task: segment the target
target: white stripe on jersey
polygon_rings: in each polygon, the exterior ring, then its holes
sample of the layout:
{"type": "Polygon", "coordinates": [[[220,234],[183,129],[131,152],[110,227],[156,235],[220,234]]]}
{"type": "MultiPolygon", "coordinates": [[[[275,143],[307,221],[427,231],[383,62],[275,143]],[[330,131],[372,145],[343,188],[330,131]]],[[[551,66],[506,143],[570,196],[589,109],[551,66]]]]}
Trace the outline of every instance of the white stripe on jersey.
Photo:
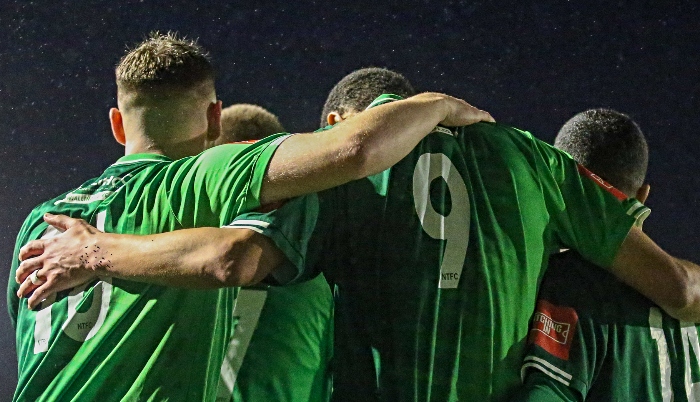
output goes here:
{"type": "Polygon", "coordinates": [[[153,159],[146,158],[142,159],[139,159],[127,161],[117,162],[109,166],[119,166],[136,163],[145,162],[169,162],[171,161],[160,159],[153,159]]]}
{"type": "Polygon", "coordinates": [[[249,225],[253,225],[265,228],[269,227],[270,223],[265,221],[257,220],[246,219],[242,219],[240,220],[235,220],[228,226],[249,225]]]}
{"type": "Polygon", "coordinates": [[[232,225],[223,226],[222,228],[228,228],[245,229],[249,229],[261,234],[263,234],[263,230],[259,227],[255,226],[244,225],[240,225],[240,226],[232,224],[232,225]]]}
{"type": "Polygon", "coordinates": [[[296,134],[288,134],[283,136],[282,136],[273,141],[269,146],[279,145],[281,142],[296,134]]]}
{"type": "Polygon", "coordinates": [[[650,214],[651,210],[640,202],[636,200],[631,207],[627,210],[626,214],[634,217],[636,221],[634,226],[641,227],[643,223],[650,214]]]}
{"type": "Polygon", "coordinates": [[[545,374],[567,386],[569,386],[572,375],[560,369],[543,359],[533,356],[527,356],[521,370],[521,380],[524,382],[526,371],[528,367],[532,367],[541,371],[545,374]]]}

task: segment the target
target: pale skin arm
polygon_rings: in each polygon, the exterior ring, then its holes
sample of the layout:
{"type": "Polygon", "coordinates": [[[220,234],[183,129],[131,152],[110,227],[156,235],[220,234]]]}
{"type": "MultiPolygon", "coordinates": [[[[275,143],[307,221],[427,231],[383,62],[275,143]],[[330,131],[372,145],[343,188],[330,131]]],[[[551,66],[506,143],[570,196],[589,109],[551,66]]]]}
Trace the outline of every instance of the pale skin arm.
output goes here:
{"type": "Polygon", "coordinates": [[[221,228],[196,228],[146,236],[103,233],[84,221],[60,215],[46,215],[45,220],[65,233],[53,238],[30,242],[21,249],[19,257],[22,261],[16,273],[16,278],[21,285],[17,293],[19,297],[34,292],[28,299],[30,309],[52,294],[101,277],[111,277],[166,286],[206,289],[252,285],[271,275],[283,274],[277,268],[286,259],[268,237],[247,229],[221,228]],[[33,285],[27,276],[37,270],[42,281],[41,285],[33,285]]]}
{"type": "Polygon", "coordinates": [[[365,111],[325,132],[291,136],[279,146],[270,162],[261,191],[261,203],[263,204],[324,190],[383,171],[403,159],[438,124],[449,126],[463,126],[482,121],[494,122],[490,114],[474,107],[463,101],[443,94],[433,93],[423,93],[404,100],[392,102],[365,111]]]}
{"type": "Polygon", "coordinates": [[[700,322],[700,266],[691,262],[675,258],[664,251],[638,228],[634,226],[621,246],[609,270],[620,279],[653,301],[674,318],[689,322],[700,322]]]}
{"type": "MultiPolygon", "coordinates": [[[[20,257],[23,261],[18,268],[15,279],[21,284],[18,297],[39,288],[29,299],[31,307],[52,293],[75,286],[100,276],[108,276],[166,285],[200,288],[248,285],[260,281],[275,269],[285,258],[266,237],[244,229],[226,229],[210,228],[190,229],[150,236],[135,236],[104,234],[83,221],[62,216],[48,216],[47,222],[67,231],[71,236],[60,235],[55,238],[30,242],[21,249],[20,257]],[[36,287],[26,277],[36,269],[44,282],[36,287]]],[[[609,270],[620,279],[656,303],[670,315],[682,321],[700,322],[700,266],[671,256],[664,251],[636,226],[630,232],[620,248],[609,270]]]]}
{"type": "MultiPolygon", "coordinates": [[[[393,102],[367,110],[325,132],[292,136],[279,146],[269,164],[261,190],[261,203],[265,204],[300,195],[320,191],[383,171],[403,158],[438,124],[449,126],[462,126],[481,121],[495,121],[488,113],[478,109],[459,99],[436,93],[425,93],[403,100],[393,102]]],[[[226,257],[239,257],[231,249],[238,253],[251,251],[238,243],[251,242],[255,234],[230,238],[234,234],[225,228],[226,244],[218,247],[207,244],[213,234],[194,234],[184,231],[174,234],[154,235],[147,238],[110,236],[112,243],[110,255],[87,255],[93,263],[91,272],[78,273],[75,269],[83,264],[80,252],[85,253],[84,246],[58,248],[54,245],[67,236],[34,241],[25,246],[21,259],[33,258],[24,262],[18,273],[17,279],[24,282],[19,294],[26,294],[38,287],[27,281],[28,274],[42,267],[38,274],[46,283],[37,290],[30,300],[30,306],[54,292],[69,288],[90,279],[101,269],[103,275],[170,285],[186,285],[191,287],[248,285],[244,282],[221,281],[222,275],[229,277],[232,272],[222,273],[221,269],[245,269],[243,264],[228,265],[216,260],[226,257]],[[190,241],[188,236],[194,236],[203,241],[190,241]],[[31,260],[33,270],[26,271],[31,260]],[[46,270],[44,263],[54,268],[46,270]],[[211,251],[218,254],[204,256],[211,251]],[[193,258],[186,257],[191,250],[193,258]],[[57,250],[54,254],[45,250],[57,250]],[[204,262],[196,261],[203,256],[204,262]],[[65,253],[62,259],[59,250],[65,253]],[[197,246],[205,248],[198,251],[197,246]],[[72,257],[73,263],[67,262],[72,257]]],[[[259,254],[245,255],[253,266],[264,257],[259,254]]],[[[276,274],[268,263],[266,273],[276,274]]],[[[101,253],[107,249],[101,246],[95,253],[101,253]]],[[[256,245],[264,244],[263,240],[257,239],[256,245]]],[[[257,280],[264,278],[256,275],[257,280]]]]}

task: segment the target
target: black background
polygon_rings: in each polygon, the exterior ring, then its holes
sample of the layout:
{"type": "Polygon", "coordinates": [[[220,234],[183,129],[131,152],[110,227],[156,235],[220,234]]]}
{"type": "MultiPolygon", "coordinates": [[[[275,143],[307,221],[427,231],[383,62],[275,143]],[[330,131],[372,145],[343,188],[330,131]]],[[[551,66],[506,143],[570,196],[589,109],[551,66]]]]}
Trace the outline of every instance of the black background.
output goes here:
{"type": "MultiPolygon", "coordinates": [[[[490,111],[496,119],[528,130],[550,142],[561,125],[574,114],[590,107],[611,107],[630,114],[647,134],[650,147],[651,216],[644,227],[667,251],[700,262],[697,220],[700,140],[696,132],[699,122],[700,7],[696,1],[668,1],[572,2],[545,0],[509,2],[463,1],[382,2],[355,1],[346,6],[329,2],[241,2],[149,1],[37,2],[4,0],[0,6],[0,259],[0,276],[8,277],[15,236],[24,218],[35,205],[97,175],[124,151],[112,138],[106,114],[116,104],[113,68],[126,47],[140,41],[150,30],[176,30],[196,39],[211,52],[219,73],[217,91],[225,105],[242,102],[259,104],[277,114],[289,131],[309,131],[318,127],[322,105],[331,86],[347,73],[364,66],[388,67],[404,73],[418,89],[450,93],[490,111]]],[[[0,304],[0,400],[9,400],[17,378],[13,335],[2,296],[0,304]]],[[[5,294],[5,283],[1,280],[0,293],[5,294]]]]}

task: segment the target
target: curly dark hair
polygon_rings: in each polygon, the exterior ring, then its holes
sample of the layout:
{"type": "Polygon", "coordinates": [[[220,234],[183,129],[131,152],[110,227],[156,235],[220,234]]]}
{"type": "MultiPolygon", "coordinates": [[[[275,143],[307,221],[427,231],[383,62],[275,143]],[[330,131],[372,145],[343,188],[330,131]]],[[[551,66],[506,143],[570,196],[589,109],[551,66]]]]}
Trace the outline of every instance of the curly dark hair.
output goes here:
{"type": "Polygon", "coordinates": [[[555,139],[554,146],[567,152],[578,162],[628,195],[633,196],[644,183],[648,164],[648,146],[645,138],[640,128],[628,115],[609,109],[592,109],[577,114],[563,125],[555,139]]]}
{"type": "Polygon", "coordinates": [[[416,92],[410,82],[402,74],[383,68],[370,67],[357,70],[349,74],[339,81],[331,90],[323,108],[321,119],[321,128],[327,125],[326,119],[329,113],[336,112],[342,115],[349,111],[363,111],[374,99],[383,94],[388,93],[405,97],[414,96],[416,92]]]}

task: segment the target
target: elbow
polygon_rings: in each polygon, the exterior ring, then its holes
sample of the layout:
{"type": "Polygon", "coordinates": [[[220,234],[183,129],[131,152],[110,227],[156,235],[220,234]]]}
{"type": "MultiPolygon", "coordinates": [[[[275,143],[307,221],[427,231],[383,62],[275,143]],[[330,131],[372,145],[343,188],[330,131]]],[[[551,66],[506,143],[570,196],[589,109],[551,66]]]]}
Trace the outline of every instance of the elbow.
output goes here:
{"type": "Polygon", "coordinates": [[[212,275],[216,282],[216,287],[237,287],[254,285],[262,280],[267,273],[267,268],[272,267],[265,255],[260,243],[268,239],[248,229],[225,229],[230,231],[222,248],[218,253],[219,257],[218,261],[212,268],[212,275]]]}
{"type": "Polygon", "coordinates": [[[344,144],[343,150],[338,154],[341,161],[340,165],[343,166],[346,173],[346,181],[358,180],[373,174],[370,168],[371,153],[369,147],[364,144],[361,140],[353,138],[353,139],[344,144]]]}
{"type": "Polygon", "coordinates": [[[247,272],[246,267],[234,260],[235,261],[223,261],[219,267],[218,267],[213,275],[216,282],[216,287],[222,288],[227,287],[240,287],[254,284],[254,274],[247,272]]]}
{"type": "Polygon", "coordinates": [[[336,154],[337,160],[337,166],[342,167],[343,175],[346,181],[358,180],[380,172],[390,166],[382,167],[385,158],[381,155],[380,149],[370,139],[378,137],[366,129],[360,129],[354,131],[346,137],[336,154]]]}
{"type": "Polygon", "coordinates": [[[255,266],[245,262],[245,259],[239,258],[235,257],[224,257],[221,262],[214,275],[218,287],[225,288],[247,286],[253,285],[258,282],[255,271],[255,266]]]}
{"type": "Polygon", "coordinates": [[[209,276],[214,279],[216,287],[238,287],[252,285],[259,281],[257,273],[258,263],[260,256],[260,252],[251,239],[254,233],[252,231],[243,229],[225,229],[233,231],[223,244],[219,245],[220,249],[216,253],[219,257],[216,263],[210,269],[209,276]]]}
{"type": "Polygon", "coordinates": [[[689,322],[700,322],[700,284],[697,280],[680,261],[675,261],[678,274],[672,279],[673,283],[672,289],[669,293],[669,297],[665,302],[663,307],[669,315],[679,320],[689,322]]]}

